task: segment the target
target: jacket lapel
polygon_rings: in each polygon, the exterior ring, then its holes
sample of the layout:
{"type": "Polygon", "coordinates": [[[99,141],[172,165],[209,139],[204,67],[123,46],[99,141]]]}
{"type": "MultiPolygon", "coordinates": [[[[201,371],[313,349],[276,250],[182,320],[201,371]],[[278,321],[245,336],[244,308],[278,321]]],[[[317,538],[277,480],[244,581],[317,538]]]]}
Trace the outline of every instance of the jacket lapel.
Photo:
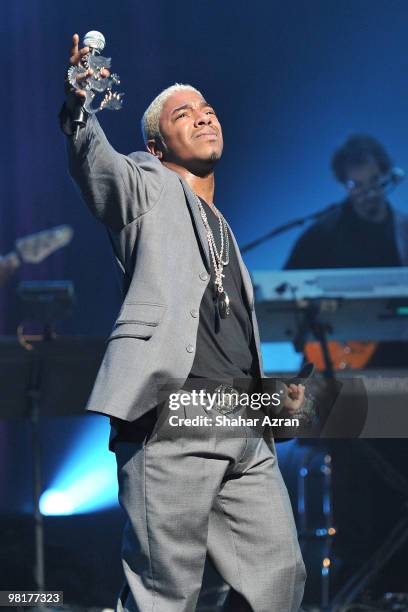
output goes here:
{"type": "Polygon", "coordinates": [[[249,306],[252,311],[254,307],[254,295],[252,281],[249,273],[243,261],[237,242],[229,224],[227,223],[228,229],[233,242],[238,260],[243,282],[247,297],[249,306]]]}
{"type": "Polygon", "coordinates": [[[179,179],[183,187],[186,197],[187,203],[190,209],[195,228],[201,247],[207,271],[210,273],[211,269],[209,249],[206,232],[197,204],[195,194],[184,180],[180,176],[179,179]]]}

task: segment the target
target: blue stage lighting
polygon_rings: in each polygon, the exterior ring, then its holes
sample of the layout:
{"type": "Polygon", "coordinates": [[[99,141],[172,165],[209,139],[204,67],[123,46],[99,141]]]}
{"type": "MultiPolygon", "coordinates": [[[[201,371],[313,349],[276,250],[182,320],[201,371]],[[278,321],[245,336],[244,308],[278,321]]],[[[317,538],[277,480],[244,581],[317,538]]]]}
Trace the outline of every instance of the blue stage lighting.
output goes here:
{"type": "Polygon", "coordinates": [[[68,515],[73,513],[73,505],[69,495],[62,491],[51,489],[49,489],[42,494],[40,501],[40,510],[43,515],[68,515]]]}
{"type": "Polygon", "coordinates": [[[116,465],[114,454],[108,450],[109,428],[109,422],[106,417],[98,415],[90,415],[83,418],[83,431],[81,436],[74,445],[68,457],[56,475],[49,489],[42,494],[40,501],[41,513],[49,515],[60,515],[84,513],[100,510],[117,504],[117,492],[116,465]]]}

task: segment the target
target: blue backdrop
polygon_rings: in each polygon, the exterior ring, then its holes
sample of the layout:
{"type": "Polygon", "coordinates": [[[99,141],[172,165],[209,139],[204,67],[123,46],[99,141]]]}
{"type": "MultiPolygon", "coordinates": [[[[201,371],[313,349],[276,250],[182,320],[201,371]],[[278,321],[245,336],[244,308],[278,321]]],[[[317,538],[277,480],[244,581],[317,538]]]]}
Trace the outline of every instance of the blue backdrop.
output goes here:
{"type": "MultiPolygon", "coordinates": [[[[13,333],[17,319],[13,287],[20,278],[71,278],[75,283],[79,300],[76,315],[65,330],[77,333],[107,333],[118,308],[118,295],[108,243],[102,226],[93,220],[81,202],[67,174],[63,137],[59,132],[56,116],[62,101],[64,72],[72,33],[100,29],[108,39],[106,53],[113,56],[113,67],[121,76],[126,97],[124,109],[118,113],[103,113],[101,120],[114,147],[125,153],[142,147],[138,119],[153,96],[175,81],[195,84],[216,107],[224,127],[226,147],[217,175],[216,202],[231,223],[241,245],[288,219],[319,209],[342,196],[330,173],[329,162],[333,149],[354,131],[367,131],[382,140],[397,163],[408,169],[408,57],[407,53],[408,5],[404,0],[304,1],[210,1],[122,0],[118,3],[96,0],[63,2],[54,0],[16,0],[2,4],[1,34],[2,56],[2,196],[0,206],[0,254],[12,248],[15,237],[60,223],[71,223],[76,231],[73,243],[38,267],[28,266],[1,293],[1,333],[13,333]]],[[[246,260],[251,269],[281,267],[297,234],[295,230],[248,253],[246,260]]],[[[408,211],[408,181],[392,197],[393,203],[408,211]]]]}

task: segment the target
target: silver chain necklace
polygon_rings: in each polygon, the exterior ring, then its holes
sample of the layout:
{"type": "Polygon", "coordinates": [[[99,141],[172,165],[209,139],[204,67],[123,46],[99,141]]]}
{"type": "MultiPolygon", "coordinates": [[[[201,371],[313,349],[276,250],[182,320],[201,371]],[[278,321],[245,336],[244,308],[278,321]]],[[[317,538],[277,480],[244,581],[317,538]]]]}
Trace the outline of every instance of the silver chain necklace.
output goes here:
{"type": "Polygon", "coordinates": [[[215,273],[215,283],[217,290],[217,296],[216,301],[219,314],[222,319],[226,318],[230,313],[230,300],[226,292],[223,287],[223,282],[222,280],[225,276],[222,269],[229,264],[229,243],[228,228],[225,219],[221,213],[217,208],[220,232],[220,239],[221,243],[219,253],[217,248],[212,230],[209,224],[206,212],[198,196],[195,193],[197,203],[206,232],[209,249],[215,273]],[[223,260],[224,252],[225,246],[225,257],[223,260]]]}

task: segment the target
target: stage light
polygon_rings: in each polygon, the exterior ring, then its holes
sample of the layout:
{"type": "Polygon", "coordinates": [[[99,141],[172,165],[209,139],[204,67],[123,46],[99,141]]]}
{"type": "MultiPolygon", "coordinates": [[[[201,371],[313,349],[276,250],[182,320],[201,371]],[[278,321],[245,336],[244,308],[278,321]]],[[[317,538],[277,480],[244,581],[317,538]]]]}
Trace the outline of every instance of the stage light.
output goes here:
{"type": "Polygon", "coordinates": [[[83,419],[83,426],[82,435],[73,446],[69,455],[53,480],[50,488],[43,493],[40,500],[40,509],[43,514],[52,515],[61,515],[93,512],[118,504],[117,495],[116,462],[113,453],[108,450],[109,428],[109,422],[106,417],[98,415],[89,415],[83,419]]]}
{"type": "Polygon", "coordinates": [[[315,531],[315,535],[318,537],[323,537],[327,535],[327,529],[323,528],[317,528],[315,531]]]}
{"type": "Polygon", "coordinates": [[[51,489],[45,492],[41,497],[40,502],[40,510],[43,515],[66,515],[72,514],[73,510],[72,502],[69,496],[62,491],[51,489]]]}

